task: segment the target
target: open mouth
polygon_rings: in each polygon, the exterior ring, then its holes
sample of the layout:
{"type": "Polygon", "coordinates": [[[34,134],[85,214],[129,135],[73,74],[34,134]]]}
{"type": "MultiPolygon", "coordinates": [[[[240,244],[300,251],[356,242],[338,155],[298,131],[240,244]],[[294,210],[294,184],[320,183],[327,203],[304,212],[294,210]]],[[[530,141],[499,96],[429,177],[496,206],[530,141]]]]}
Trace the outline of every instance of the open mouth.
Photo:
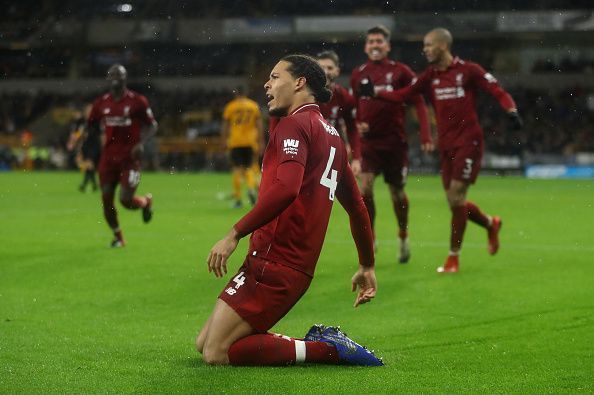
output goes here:
{"type": "Polygon", "coordinates": [[[274,98],[274,96],[270,94],[266,94],[266,98],[268,99],[268,105],[270,105],[270,104],[274,98]]]}

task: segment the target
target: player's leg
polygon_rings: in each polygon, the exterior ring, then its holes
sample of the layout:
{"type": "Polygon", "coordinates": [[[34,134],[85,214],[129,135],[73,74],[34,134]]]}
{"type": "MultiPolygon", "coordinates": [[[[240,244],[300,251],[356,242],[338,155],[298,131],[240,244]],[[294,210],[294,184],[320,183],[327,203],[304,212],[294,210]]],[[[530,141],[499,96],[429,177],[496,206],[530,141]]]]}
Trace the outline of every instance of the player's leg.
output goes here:
{"type": "Polygon", "coordinates": [[[234,201],[233,206],[234,208],[238,208],[242,206],[241,197],[241,181],[242,177],[241,160],[241,152],[240,148],[235,147],[230,149],[229,154],[230,164],[231,162],[232,196],[234,201]]]}
{"type": "Polygon", "coordinates": [[[336,348],[330,344],[319,341],[306,341],[275,334],[267,333],[297,302],[308,288],[311,278],[303,273],[279,264],[256,258],[248,257],[236,275],[231,279],[222,292],[211,316],[198,336],[196,343],[198,351],[202,351],[204,359],[209,364],[256,365],[285,365],[301,362],[339,363],[336,348]]]}
{"type": "Polygon", "coordinates": [[[99,175],[101,191],[102,204],[104,216],[107,223],[114,235],[114,238],[111,243],[111,247],[123,247],[125,243],[121,229],[120,229],[115,206],[115,191],[118,180],[118,170],[115,171],[104,166],[105,167],[100,167],[99,175]]]}
{"type": "Polygon", "coordinates": [[[120,203],[126,208],[132,210],[142,209],[142,217],[144,222],[147,223],[152,219],[152,205],[153,199],[150,193],[144,196],[137,196],[135,193],[139,185],[141,176],[140,165],[136,160],[135,162],[124,165],[120,175],[120,203]]]}
{"type": "Polygon", "coordinates": [[[408,238],[408,223],[409,203],[408,198],[405,192],[405,186],[408,173],[408,149],[405,145],[386,154],[386,163],[384,177],[389,186],[392,203],[394,212],[397,219],[399,232],[398,235],[400,245],[399,252],[399,263],[407,263],[410,258],[410,246],[408,238]]]}
{"type": "Polygon", "coordinates": [[[360,191],[370,218],[372,229],[374,236],[374,242],[377,250],[377,243],[375,235],[375,219],[376,213],[373,190],[375,178],[381,169],[382,164],[376,149],[368,144],[362,142],[361,147],[362,160],[361,161],[361,172],[359,176],[359,182],[360,191]]]}
{"type": "Polygon", "coordinates": [[[254,172],[253,160],[254,158],[254,150],[250,147],[246,147],[244,156],[244,160],[243,164],[244,168],[244,173],[247,189],[248,195],[251,205],[255,205],[256,201],[257,192],[256,175],[254,172]]]}
{"type": "Polygon", "coordinates": [[[223,301],[218,298],[214,310],[205,327],[198,337],[197,344],[198,349],[202,344],[202,352],[204,361],[209,364],[214,364],[221,365],[229,364],[229,349],[234,342],[256,332],[250,325],[229,306],[223,301]]]}
{"type": "Polygon", "coordinates": [[[376,174],[372,172],[363,172],[359,174],[360,185],[360,191],[364,201],[371,223],[374,239],[374,243],[377,248],[377,246],[375,231],[375,219],[376,213],[373,190],[376,174]]]}

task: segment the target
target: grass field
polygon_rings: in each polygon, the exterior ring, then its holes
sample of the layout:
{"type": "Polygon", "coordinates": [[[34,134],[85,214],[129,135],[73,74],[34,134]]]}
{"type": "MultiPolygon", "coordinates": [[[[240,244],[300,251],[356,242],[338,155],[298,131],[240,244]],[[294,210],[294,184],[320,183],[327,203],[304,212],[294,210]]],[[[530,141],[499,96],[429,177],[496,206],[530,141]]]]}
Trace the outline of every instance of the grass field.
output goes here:
{"type": "MultiPolygon", "coordinates": [[[[194,335],[208,315],[225,281],[209,276],[204,262],[210,248],[247,209],[231,210],[229,201],[216,200],[216,194],[230,190],[229,176],[216,174],[145,174],[139,192],[151,191],[155,196],[155,217],[149,225],[142,224],[139,212],[118,211],[128,245],[123,249],[109,250],[110,233],[102,218],[99,195],[78,193],[79,173],[1,173],[0,178],[0,393],[351,393],[486,392],[525,393],[594,392],[594,181],[533,181],[520,178],[481,178],[469,196],[485,210],[503,216],[502,249],[496,257],[487,255],[485,231],[468,223],[459,274],[445,277],[434,273],[448,252],[449,215],[438,177],[410,178],[412,261],[407,265],[396,264],[395,222],[384,185],[377,183],[377,232],[380,243],[377,258],[378,296],[372,303],[353,310],[349,279],[356,268],[356,255],[344,211],[336,205],[313,284],[303,299],[273,330],[292,336],[302,336],[312,323],[338,324],[356,340],[369,346],[384,358],[385,368],[367,368],[308,365],[282,368],[211,367],[204,364],[194,350],[194,335]]],[[[243,260],[247,246],[244,240],[230,261],[233,273],[243,260]]]]}

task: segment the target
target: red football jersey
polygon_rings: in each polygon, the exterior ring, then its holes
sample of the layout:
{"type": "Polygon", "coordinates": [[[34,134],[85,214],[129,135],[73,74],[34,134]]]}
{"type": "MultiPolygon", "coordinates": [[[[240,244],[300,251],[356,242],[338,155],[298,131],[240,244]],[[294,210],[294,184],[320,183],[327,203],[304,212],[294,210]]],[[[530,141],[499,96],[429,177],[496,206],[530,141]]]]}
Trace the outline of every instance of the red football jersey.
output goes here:
{"type": "MultiPolygon", "coordinates": [[[[249,254],[283,264],[312,276],[323,244],[337,187],[345,171],[349,171],[347,154],[343,141],[335,128],[322,117],[318,105],[312,103],[301,106],[291,114],[282,118],[270,134],[270,139],[264,154],[259,195],[264,197],[270,189],[276,177],[276,168],[285,161],[295,161],[304,166],[305,170],[301,187],[297,198],[277,217],[267,224],[253,231],[250,241],[249,254]]],[[[353,193],[358,193],[355,188],[353,193]]]]}
{"type": "Polygon", "coordinates": [[[142,126],[152,124],[155,120],[147,99],[142,95],[131,90],[125,90],[123,97],[119,100],[115,100],[110,93],[105,94],[99,98],[94,102],[88,119],[86,124],[90,125],[96,122],[100,123],[105,133],[105,141],[102,153],[102,157],[109,161],[116,162],[130,159],[132,147],[141,141],[140,136],[142,126]]]}
{"type": "Polygon", "coordinates": [[[367,97],[360,97],[358,93],[359,85],[362,79],[369,78],[378,90],[392,91],[408,86],[415,76],[411,69],[402,63],[387,59],[377,62],[369,61],[352,71],[350,84],[357,103],[357,121],[369,123],[369,131],[363,135],[363,140],[376,140],[381,139],[382,144],[403,143],[407,141],[404,125],[405,115],[405,105],[401,103],[391,103],[380,100],[374,100],[367,97]]]}
{"type": "Polygon", "coordinates": [[[438,145],[440,150],[445,150],[469,144],[477,144],[483,140],[483,132],[479,124],[476,109],[476,95],[479,89],[487,92],[494,96],[506,111],[516,107],[511,96],[503,90],[495,78],[476,63],[465,61],[455,57],[451,65],[445,70],[440,70],[430,65],[408,88],[395,92],[378,92],[377,96],[390,100],[405,100],[412,95],[423,93],[429,98],[435,111],[438,131],[438,145]]]}
{"type": "Polygon", "coordinates": [[[353,114],[356,104],[354,99],[346,89],[337,83],[333,83],[331,87],[332,91],[332,97],[330,101],[326,103],[319,103],[321,113],[327,121],[328,120],[340,133],[340,127],[339,120],[342,119],[345,125],[347,134],[346,139],[351,147],[352,153],[354,159],[360,159],[361,154],[360,149],[359,137],[353,114]]]}

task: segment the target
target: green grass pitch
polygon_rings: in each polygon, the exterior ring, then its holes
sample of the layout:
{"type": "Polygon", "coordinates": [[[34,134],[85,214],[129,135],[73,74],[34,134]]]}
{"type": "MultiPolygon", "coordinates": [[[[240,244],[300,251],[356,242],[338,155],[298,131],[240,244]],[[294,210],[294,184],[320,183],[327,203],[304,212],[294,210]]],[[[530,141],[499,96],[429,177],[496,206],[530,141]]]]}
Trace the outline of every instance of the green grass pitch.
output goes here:
{"type": "Polygon", "coordinates": [[[123,250],[107,248],[111,235],[102,218],[99,193],[78,193],[79,173],[0,173],[0,393],[393,393],[445,392],[552,393],[594,392],[594,181],[537,181],[520,178],[481,178],[468,197],[488,212],[503,216],[501,253],[494,257],[487,255],[485,231],[469,222],[461,258],[461,273],[443,277],[434,272],[447,256],[449,233],[449,213],[438,177],[410,177],[407,189],[411,203],[410,224],[412,259],[408,265],[396,264],[395,220],[383,182],[376,183],[378,252],[377,259],[378,296],[372,303],[353,310],[349,279],[357,267],[355,247],[351,241],[346,213],[336,204],[313,284],[301,302],[272,330],[298,338],[314,323],[341,325],[344,331],[382,356],[387,366],[380,368],[305,365],[281,368],[207,367],[194,350],[194,336],[210,312],[217,295],[244,258],[247,243],[243,240],[230,262],[231,272],[223,281],[208,274],[204,261],[210,248],[244,212],[215,197],[230,190],[230,176],[223,174],[145,174],[139,192],[154,192],[156,213],[149,226],[142,223],[140,213],[119,208],[120,220],[128,244],[123,250]]]}

